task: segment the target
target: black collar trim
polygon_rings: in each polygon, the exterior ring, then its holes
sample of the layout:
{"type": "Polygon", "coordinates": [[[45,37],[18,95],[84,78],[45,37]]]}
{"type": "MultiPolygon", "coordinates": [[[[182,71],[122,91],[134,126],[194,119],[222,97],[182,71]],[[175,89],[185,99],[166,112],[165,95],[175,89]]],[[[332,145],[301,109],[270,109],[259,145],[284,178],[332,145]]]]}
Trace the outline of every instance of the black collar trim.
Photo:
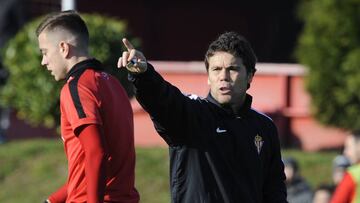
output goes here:
{"type": "MultiPolygon", "coordinates": [[[[246,97],[244,103],[239,110],[238,109],[237,115],[241,116],[246,114],[251,108],[252,100],[252,96],[248,94],[246,94],[246,97]]],[[[207,100],[212,103],[224,110],[227,113],[231,115],[235,115],[231,107],[230,106],[226,106],[222,105],[215,100],[211,95],[210,93],[209,93],[206,99],[207,100]]]]}
{"type": "Polygon", "coordinates": [[[103,70],[101,62],[95,59],[88,59],[83,61],[82,61],[74,65],[67,74],[66,77],[66,81],[72,76],[76,73],[82,70],[86,69],[103,70]]]}

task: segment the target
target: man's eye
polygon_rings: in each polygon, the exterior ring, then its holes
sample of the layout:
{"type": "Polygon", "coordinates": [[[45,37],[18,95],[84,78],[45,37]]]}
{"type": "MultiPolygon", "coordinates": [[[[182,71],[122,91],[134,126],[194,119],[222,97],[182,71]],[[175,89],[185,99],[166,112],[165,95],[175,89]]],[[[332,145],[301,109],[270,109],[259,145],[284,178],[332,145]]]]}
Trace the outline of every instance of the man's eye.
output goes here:
{"type": "Polygon", "coordinates": [[[239,71],[240,68],[235,66],[233,66],[228,68],[230,69],[228,70],[233,71],[237,71],[235,72],[239,71]]]}

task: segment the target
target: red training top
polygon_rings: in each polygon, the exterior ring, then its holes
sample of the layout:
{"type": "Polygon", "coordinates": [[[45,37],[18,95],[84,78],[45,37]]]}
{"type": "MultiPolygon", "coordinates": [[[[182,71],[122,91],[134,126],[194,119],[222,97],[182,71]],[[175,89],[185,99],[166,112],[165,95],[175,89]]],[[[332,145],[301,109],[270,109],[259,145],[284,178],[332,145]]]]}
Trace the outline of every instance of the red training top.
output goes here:
{"type": "Polygon", "coordinates": [[[139,201],[139,195],[134,186],[135,155],[134,142],[133,115],[127,94],[116,78],[106,73],[99,71],[100,63],[94,59],[89,59],[75,65],[68,74],[66,83],[62,88],[60,97],[61,119],[61,132],[68,163],[67,198],[66,202],[87,202],[86,196],[87,178],[85,172],[85,153],[81,143],[75,133],[82,126],[92,124],[98,125],[103,138],[105,154],[105,165],[106,187],[104,191],[104,201],[134,203],[139,201]]]}

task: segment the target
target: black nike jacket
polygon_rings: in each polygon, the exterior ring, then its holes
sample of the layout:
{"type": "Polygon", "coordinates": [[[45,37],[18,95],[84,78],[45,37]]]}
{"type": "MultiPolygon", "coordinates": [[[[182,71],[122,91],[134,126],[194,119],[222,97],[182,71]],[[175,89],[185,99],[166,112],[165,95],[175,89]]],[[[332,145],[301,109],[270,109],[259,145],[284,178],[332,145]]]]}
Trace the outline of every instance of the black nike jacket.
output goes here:
{"type": "Polygon", "coordinates": [[[136,87],[136,98],[142,106],[150,115],[157,131],[169,146],[170,158],[170,177],[171,197],[172,203],[281,203],[286,202],[286,193],[284,168],[281,158],[277,129],[270,118],[256,111],[251,108],[252,97],[247,94],[245,103],[236,115],[229,109],[221,106],[209,95],[205,100],[193,95],[187,97],[160,76],[149,63],[148,70],[144,73],[136,75],[129,74],[129,78],[136,87]]]}

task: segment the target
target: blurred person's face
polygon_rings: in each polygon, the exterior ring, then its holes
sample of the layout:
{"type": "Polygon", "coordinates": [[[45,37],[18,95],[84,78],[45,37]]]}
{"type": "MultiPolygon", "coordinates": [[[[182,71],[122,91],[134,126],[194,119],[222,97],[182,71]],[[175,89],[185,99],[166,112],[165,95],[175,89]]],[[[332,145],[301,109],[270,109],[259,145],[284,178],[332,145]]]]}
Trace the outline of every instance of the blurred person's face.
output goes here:
{"type": "Polygon", "coordinates": [[[285,165],[284,170],[284,171],[286,178],[286,182],[291,182],[293,179],[295,175],[295,172],[293,167],[288,165],[285,165]]]}
{"type": "Polygon", "coordinates": [[[344,155],[349,159],[352,164],[358,163],[360,159],[360,142],[358,141],[356,141],[355,137],[352,135],[349,136],[348,135],[345,141],[344,148],[344,155]]]}
{"type": "Polygon", "coordinates": [[[342,180],[345,173],[346,169],[342,167],[336,167],[338,168],[334,168],[333,171],[333,181],[335,185],[339,184],[341,180],[342,180]]]}
{"type": "Polygon", "coordinates": [[[313,200],[313,203],[329,203],[331,199],[331,193],[330,195],[329,191],[323,190],[319,190],[315,192],[313,200]]]}

